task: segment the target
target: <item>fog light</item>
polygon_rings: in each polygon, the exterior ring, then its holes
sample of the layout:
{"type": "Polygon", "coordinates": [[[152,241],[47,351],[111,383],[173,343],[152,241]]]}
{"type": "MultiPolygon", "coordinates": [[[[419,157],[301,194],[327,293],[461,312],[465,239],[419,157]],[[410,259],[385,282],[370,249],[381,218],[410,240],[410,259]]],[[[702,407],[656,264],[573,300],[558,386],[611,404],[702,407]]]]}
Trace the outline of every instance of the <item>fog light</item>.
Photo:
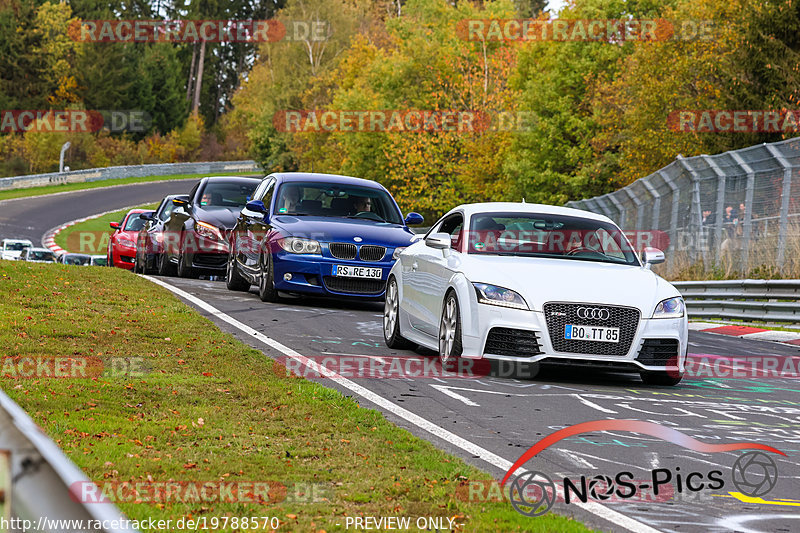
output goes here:
{"type": "Polygon", "coordinates": [[[292,274],[290,273],[285,273],[284,276],[283,275],[285,281],[291,281],[292,277],[292,274]]]}

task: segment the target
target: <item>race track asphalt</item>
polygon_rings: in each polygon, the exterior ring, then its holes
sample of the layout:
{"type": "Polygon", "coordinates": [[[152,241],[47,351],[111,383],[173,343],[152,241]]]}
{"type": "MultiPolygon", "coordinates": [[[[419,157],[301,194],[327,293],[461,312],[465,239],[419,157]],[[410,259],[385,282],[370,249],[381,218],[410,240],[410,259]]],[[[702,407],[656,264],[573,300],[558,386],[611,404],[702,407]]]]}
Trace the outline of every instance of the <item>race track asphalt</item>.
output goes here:
{"type": "MultiPolygon", "coordinates": [[[[676,387],[644,386],[638,376],[569,369],[546,369],[533,379],[492,375],[458,378],[435,371],[431,377],[350,377],[352,381],[392,403],[509,462],[515,462],[529,447],[553,432],[576,423],[608,419],[636,419],[675,429],[705,444],[755,443],[771,446],[786,454],[765,453],[777,466],[777,481],[765,495],[747,498],[732,481],[749,490],[763,480],[763,456],[745,455],[753,450],[699,452],[656,436],[621,430],[584,432],[557,442],[528,461],[523,468],[544,473],[559,486],[566,477],[579,486],[583,475],[590,489],[594,476],[610,476],[629,471],[640,488],[635,497],[603,499],[605,484],[596,484],[594,501],[630,520],[627,529],[684,532],[779,532],[800,531],[800,381],[784,377],[714,377],[704,374],[686,378],[676,387]],[[664,479],[668,471],[672,479],[653,495],[653,476],[664,479]],[[716,470],[723,486],[709,489],[716,470]]],[[[381,328],[382,304],[310,299],[289,300],[276,304],[263,304],[254,293],[232,293],[219,281],[158,278],[202,300],[232,318],[303,355],[372,361],[385,370],[414,361],[420,369],[436,355],[427,350],[406,351],[390,350],[384,345],[381,328]]],[[[68,221],[115,208],[159,200],[164,194],[188,191],[191,185],[160,182],[91,190],[48,197],[0,202],[0,237],[26,236],[38,242],[46,230],[68,221]]],[[[690,331],[690,355],[716,366],[711,372],[730,371],[732,366],[770,360],[799,367],[800,347],[690,331]]],[[[506,473],[452,439],[435,435],[384,407],[377,406],[390,420],[501,479],[506,473]]],[[[573,502],[556,501],[551,512],[569,515],[603,531],[627,530],[616,517],[576,506],[573,502]]],[[[218,326],[273,357],[286,359],[284,354],[201,309],[218,326]]],[[[355,397],[363,406],[377,407],[338,382],[304,370],[306,376],[355,397]]]]}

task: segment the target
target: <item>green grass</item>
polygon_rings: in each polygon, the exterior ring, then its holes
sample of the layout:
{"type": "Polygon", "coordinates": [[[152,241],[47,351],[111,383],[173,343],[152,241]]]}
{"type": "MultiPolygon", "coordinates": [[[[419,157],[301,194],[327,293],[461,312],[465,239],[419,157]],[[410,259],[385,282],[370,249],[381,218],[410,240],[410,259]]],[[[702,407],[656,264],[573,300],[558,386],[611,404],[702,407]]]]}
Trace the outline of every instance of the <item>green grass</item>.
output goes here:
{"type": "Polygon", "coordinates": [[[343,531],[346,516],[424,516],[457,517],[467,531],[587,531],[580,523],[553,513],[534,519],[518,514],[508,502],[470,502],[455,497],[456,489],[471,480],[490,480],[490,476],[386,421],[378,411],[362,408],[356,400],[304,379],[287,376],[284,368],[262,353],[239,342],[160,287],[120,269],[0,262],[0,343],[6,355],[46,357],[99,357],[107,367],[127,356],[143,357],[150,372],[142,376],[102,376],[89,379],[14,379],[0,377],[0,384],[95,482],[244,481],[318,484],[326,498],[316,502],[230,503],[124,503],[119,506],[132,519],[188,517],[273,516],[281,520],[280,531],[343,531]]]}
{"type": "Polygon", "coordinates": [[[204,174],[183,174],[137,177],[117,179],[102,180],[89,182],[73,183],[7,190],[0,191],[0,201],[8,199],[35,196],[70,191],[137,183],[172,180],[189,179],[195,179],[210,176],[245,176],[256,175],[252,172],[232,172],[228,173],[204,174]]]}
{"type": "MultiPolygon", "coordinates": [[[[130,209],[124,209],[103,215],[97,218],[78,223],[63,230],[56,235],[55,242],[61,248],[70,252],[90,254],[106,254],[109,236],[114,232],[109,226],[109,222],[120,222],[130,209]]],[[[158,207],[158,203],[139,206],[144,209],[154,209],[158,207]]]]}

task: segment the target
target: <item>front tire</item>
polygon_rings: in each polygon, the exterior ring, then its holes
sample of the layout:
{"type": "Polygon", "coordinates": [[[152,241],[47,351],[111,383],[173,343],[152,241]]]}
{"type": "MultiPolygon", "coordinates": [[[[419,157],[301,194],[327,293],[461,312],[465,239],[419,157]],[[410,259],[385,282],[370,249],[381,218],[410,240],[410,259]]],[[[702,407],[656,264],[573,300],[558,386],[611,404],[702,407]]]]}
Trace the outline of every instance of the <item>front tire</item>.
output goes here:
{"type": "Polygon", "coordinates": [[[280,299],[274,285],[274,274],[273,263],[269,254],[262,254],[260,262],[259,289],[258,291],[260,299],[264,302],[278,302],[280,299]]]}
{"type": "Polygon", "coordinates": [[[400,335],[400,321],[399,294],[396,279],[391,277],[387,285],[384,310],[383,327],[385,342],[388,347],[394,349],[412,349],[417,346],[400,335]]]}
{"type": "Polygon", "coordinates": [[[159,255],[157,260],[158,264],[158,268],[157,271],[160,276],[165,276],[165,277],[174,275],[174,266],[172,265],[166,252],[164,252],[159,255]]]}
{"type": "Polygon", "coordinates": [[[643,382],[648,385],[673,386],[677,385],[683,379],[683,373],[677,371],[641,371],[640,375],[643,382]]]}
{"type": "Polygon", "coordinates": [[[228,257],[226,272],[226,286],[228,290],[237,291],[248,291],[251,284],[245,279],[240,274],[237,267],[232,244],[228,257]]]}
{"type": "Polygon", "coordinates": [[[187,256],[185,252],[184,239],[181,239],[181,245],[178,252],[178,258],[177,273],[178,277],[183,278],[190,278],[194,277],[194,270],[191,265],[187,260],[187,256]]]}
{"type": "Polygon", "coordinates": [[[443,367],[452,366],[462,353],[462,347],[461,326],[459,305],[455,293],[451,291],[446,296],[439,327],[439,358],[443,367]]]}

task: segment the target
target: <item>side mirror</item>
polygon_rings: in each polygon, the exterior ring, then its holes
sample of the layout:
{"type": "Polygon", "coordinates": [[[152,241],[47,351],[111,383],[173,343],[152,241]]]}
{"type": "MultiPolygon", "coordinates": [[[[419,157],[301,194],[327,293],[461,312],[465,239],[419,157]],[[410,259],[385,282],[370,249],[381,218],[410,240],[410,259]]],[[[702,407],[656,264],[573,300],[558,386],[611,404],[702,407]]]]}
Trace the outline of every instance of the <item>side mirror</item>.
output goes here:
{"type": "Polygon", "coordinates": [[[645,264],[645,268],[649,269],[652,265],[657,264],[663,263],[665,260],[665,256],[664,252],[656,248],[648,247],[643,250],[642,258],[645,264]]]}
{"type": "Polygon", "coordinates": [[[116,230],[119,229],[120,226],[118,222],[110,222],[109,225],[112,229],[116,230]]]}
{"type": "Polygon", "coordinates": [[[404,222],[407,226],[420,225],[424,222],[423,216],[415,212],[412,212],[407,215],[404,222]]]}
{"type": "Polygon", "coordinates": [[[187,196],[178,196],[172,200],[173,205],[177,207],[187,207],[189,204],[189,197],[187,196]]]}
{"type": "Polygon", "coordinates": [[[434,233],[425,238],[425,244],[429,247],[436,249],[445,250],[451,248],[451,238],[449,234],[445,233],[434,233]]]}
{"type": "Polygon", "coordinates": [[[153,215],[152,211],[147,213],[140,213],[139,215],[139,219],[147,221],[153,220],[153,215]]]}
{"type": "Polygon", "coordinates": [[[258,213],[266,213],[267,210],[263,202],[259,200],[256,200],[247,202],[245,208],[250,211],[258,213]]]}

